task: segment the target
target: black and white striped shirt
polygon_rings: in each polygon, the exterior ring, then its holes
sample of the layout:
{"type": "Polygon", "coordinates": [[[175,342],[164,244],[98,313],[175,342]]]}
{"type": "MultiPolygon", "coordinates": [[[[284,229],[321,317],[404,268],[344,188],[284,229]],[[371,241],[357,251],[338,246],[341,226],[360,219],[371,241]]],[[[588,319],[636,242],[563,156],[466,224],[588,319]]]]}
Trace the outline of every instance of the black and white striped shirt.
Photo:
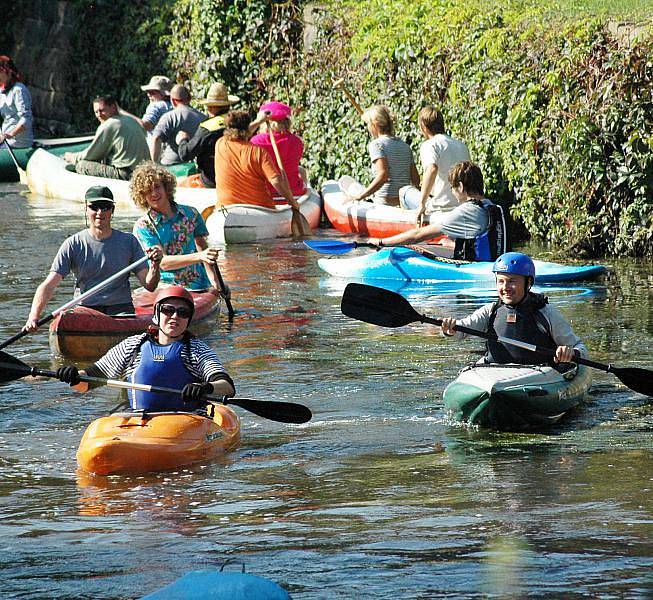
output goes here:
{"type": "MultiPolygon", "coordinates": [[[[132,375],[141,362],[141,354],[140,345],[147,334],[139,334],[127,338],[107,352],[103,357],[86,370],[88,375],[114,379],[131,380],[132,375]]],[[[224,368],[215,351],[202,341],[196,338],[190,338],[190,355],[185,346],[181,353],[182,362],[189,373],[202,382],[226,380],[233,386],[233,381],[224,368]]]]}

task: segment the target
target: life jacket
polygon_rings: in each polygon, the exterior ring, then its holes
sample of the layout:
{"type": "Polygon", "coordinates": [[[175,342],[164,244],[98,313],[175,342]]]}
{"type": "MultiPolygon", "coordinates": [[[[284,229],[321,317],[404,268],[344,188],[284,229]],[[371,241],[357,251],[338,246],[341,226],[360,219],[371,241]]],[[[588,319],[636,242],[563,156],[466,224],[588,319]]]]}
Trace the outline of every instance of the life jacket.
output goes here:
{"type": "Polygon", "coordinates": [[[508,234],[506,221],[502,207],[486,199],[480,200],[469,200],[484,209],[488,217],[488,227],[484,233],[474,238],[466,239],[460,238],[455,240],[454,259],[473,261],[493,261],[501,255],[508,251],[508,234]]]}
{"type": "MultiPolygon", "coordinates": [[[[146,334],[132,355],[131,360],[132,364],[140,350],[141,358],[139,365],[132,374],[131,381],[161,387],[167,387],[181,390],[188,383],[197,382],[197,378],[188,371],[182,359],[182,353],[186,351],[190,358],[190,336],[185,336],[184,341],[176,341],[166,346],[159,345],[150,335],[146,334]]],[[[129,390],[128,396],[133,410],[146,410],[152,412],[188,410],[193,409],[182,401],[180,394],[176,393],[163,393],[147,392],[139,390],[129,390]]]]}
{"type": "Polygon", "coordinates": [[[217,115],[206,120],[200,123],[200,126],[206,129],[211,132],[214,132],[224,128],[224,115],[217,115]]]}
{"type": "MultiPolygon", "coordinates": [[[[524,300],[515,306],[503,304],[500,300],[493,304],[487,331],[492,334],[550,348],[555,348],[556,344],[550,333],[550,325],[541,310],[548,302],[547,298],[540,294],[529,292],[524,300]]],[[[487,351],[484,359],[486,363],[546,364],[555,366],[552,357],[494,340],[487,340],[486,345],[487,351]]]]}

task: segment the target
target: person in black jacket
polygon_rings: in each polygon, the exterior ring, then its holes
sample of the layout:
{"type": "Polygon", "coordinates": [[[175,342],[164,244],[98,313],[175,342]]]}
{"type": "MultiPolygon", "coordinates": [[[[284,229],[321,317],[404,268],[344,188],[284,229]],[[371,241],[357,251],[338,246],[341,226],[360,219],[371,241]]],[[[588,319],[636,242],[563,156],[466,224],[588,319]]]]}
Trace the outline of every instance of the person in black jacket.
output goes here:
{"type": "Polygon", "coordinates": [[[226,86],[221,83],[213,83],[210,88],[206,98],[199,102],[205,106],[210,118],[201,123],[192,139],[186,132],[179,132],[176,139],[178,146],[178,154],[182,161],[188,162],[196,158],[199,174],[187,178],[181,187],[196,187],[215,188],[215,170],[214,159],[216,142],[222,135],[224,131],[224,116],[229,110],[230,106],[238,102],[239,98],[228,93],[226,86]]]}

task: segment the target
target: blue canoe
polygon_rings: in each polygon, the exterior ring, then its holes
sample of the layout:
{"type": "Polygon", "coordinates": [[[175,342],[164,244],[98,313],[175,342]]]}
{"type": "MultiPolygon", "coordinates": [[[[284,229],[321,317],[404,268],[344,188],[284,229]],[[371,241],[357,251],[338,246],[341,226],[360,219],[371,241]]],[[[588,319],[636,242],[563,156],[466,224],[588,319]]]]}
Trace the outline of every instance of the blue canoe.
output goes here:
{"type": "MultiPolygon", "coordinates": [[[[319,267],[331,275],[344,278],[362,280],[375,279],[434,282],[439,281],[494,281],[494,275],[491,270],[493,262],[470,262],[428,258],[411,249],[403,247],[382,248],[377,252],[371,252],[351,258],[323,258],[318,261],[319,267]]],[[[599,265],[589,265],[575,266],[534,260],[536,271],[536,283],[551,283],[593,279],[607,272],[606,267],[599,265]]]]}

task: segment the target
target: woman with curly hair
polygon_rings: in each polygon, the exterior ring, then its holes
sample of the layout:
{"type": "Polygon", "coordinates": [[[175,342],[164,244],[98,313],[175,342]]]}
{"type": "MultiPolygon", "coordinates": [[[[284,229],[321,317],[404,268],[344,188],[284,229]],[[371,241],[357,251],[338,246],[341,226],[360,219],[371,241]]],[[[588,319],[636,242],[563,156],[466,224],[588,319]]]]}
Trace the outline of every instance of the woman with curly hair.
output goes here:
{"type": "Polygon", "coordinates": [[[33,121],[31,96],[28,89],[21,81],[21,77],[11,58],[5,55],[0,55],[0,115],[2,122],[2,126],[0,130],[0,144],[5,142],[15,148],[27,148],[33,146],[33,121]]]}
{"type": "Polygon", "coordinates": [[[137,206],[145,210],[145,214],[137,220],[132,231],[144,248],[159,246],[163,252],[163,258],[161,262],[161,283],[179,285],[194,291],[214,288],[216,293],[220,288],[215,276],[214,269],[206,269],[205,265],[212,265],[218,260],[219,249],[209,247],[207,239],[208,233],[204,220],[197,210],[189,206],[177,204],[174,200],[176,185],[176,179],[169,171],[160,165],[148,161],[142,163],[134,170],[130,182],[130,191],[132,199],[137,206]]]}

